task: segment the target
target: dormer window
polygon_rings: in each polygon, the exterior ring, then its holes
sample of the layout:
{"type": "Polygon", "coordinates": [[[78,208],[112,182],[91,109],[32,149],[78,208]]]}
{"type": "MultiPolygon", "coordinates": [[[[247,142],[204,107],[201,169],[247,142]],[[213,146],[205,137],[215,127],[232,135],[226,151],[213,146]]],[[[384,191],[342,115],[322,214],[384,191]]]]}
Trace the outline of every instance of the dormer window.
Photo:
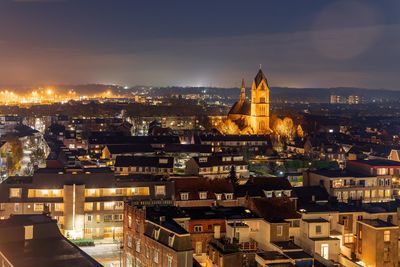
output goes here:
{"type": "Polygon", "coordinates": [[[275,196],[276,197],[282,197],[282,191],[276,191],[274,192],[275,196]]]}
{"type": "Polygon", "coordinates": [[[272,198],[273,194],[273,192],[271,191],[264,191],[267,198],[272,198]]]}
{"type": "Polygon", "coordinates": [[[189,193],[185,192],[184,193],[180,193],[181,200],[188,200],[189,198],[189,193]]]}
{"type": "Polygon", "coordinates": [[[284,193],[285,196],[290,197],[291,195],[291,190],[285,190],[284,193]]]}
{"type": "Polygon", "coordinates": [[[215,195],[217,200],[222,200],[222,194],[220,193],[216,193],[215,195]]]}
{"type": "Polygon", "coordinates": [[[203,200],[206,199],[207,199],[207,191],[201,191],[203,192],[199,192],[199,199],[203,200]]]}
{"type": "Polygon", "coordinates": [[[175,235],[174,234],[170,234],[168,240],[168,244],[171,248],[172,247],[174,243],[175,235]]]}
{"type": "Polygon", "coordinates": [[[158,240],[160,232],[160,228],[156,229],[153,230],[153,235],[154,239],[158,240]]]}
{"type": "Polygon", "coordinates": [[[225,193],[225,199],[228,200],[232,200],[233,198],[233,193],[225,193]]]}

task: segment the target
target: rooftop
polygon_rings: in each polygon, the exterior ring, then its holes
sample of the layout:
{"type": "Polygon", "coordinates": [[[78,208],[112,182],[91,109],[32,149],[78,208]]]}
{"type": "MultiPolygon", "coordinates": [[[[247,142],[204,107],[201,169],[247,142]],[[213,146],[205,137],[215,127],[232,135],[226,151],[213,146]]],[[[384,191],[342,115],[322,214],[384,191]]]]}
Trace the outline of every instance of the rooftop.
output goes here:
{"type": "Polygon", "coordinates": [[[366,220],[362,220],[359,222],[366,224],[375,228],[382,228],[393,227],[397,228],[399,227],[395,225],[390,222],[388,222],[378,219],[364,219],[366,220]]]}
{"type": "Polygon", "coordinates": [[[382,159],[372,159],[368,160],[359,160],[349,161],[349,163],[354,164],[358,164],[367,165],[371,167],[400,167],[400,162],[390,160],[382,159]]]}
{"type": "Polygon", "coordinates": [[[358,173],[358,172],[347,170],[315,170],[317,171],[312,171],[309,173],[314,173],[318,175],[325,176],[331,178],[347,178],[345,177],[354,178],[360,178],[371,177],[375,177],[374,175],[358,173]]]}
{"type": "Polygon", "coordinates": [[[71,266],[82,267],[100,267],[101,265],[76,246],[69,241],[61,234],[55,221],[45,215],[15,215],[0,223],[0,234],[3,238],[0,241],[0,251],[13,266],[23,267],[40,266],[48,266],[67,267],[71,266]],[[25,240],[24,236],[25,226],[29,225],[33,227],[32,238],[25,240]]]}
{"type": "Polygon", "coordinates": [[[304,219],[302,220],[308,223],[329,223],[329,221],[322,218],[318,218],[314,219],[304,219]]]}

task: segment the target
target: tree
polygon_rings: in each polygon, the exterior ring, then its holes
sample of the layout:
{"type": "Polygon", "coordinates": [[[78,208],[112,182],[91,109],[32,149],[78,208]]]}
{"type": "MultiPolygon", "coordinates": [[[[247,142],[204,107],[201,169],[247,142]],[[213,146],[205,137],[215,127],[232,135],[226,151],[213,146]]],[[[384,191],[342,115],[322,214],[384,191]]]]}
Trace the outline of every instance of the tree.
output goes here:
{"type": "Polygon", "coordinates": [[[235,166],[232,165],[231,168],[228,178],[231,182],[234,187],[236,187],[239,183],[238,184],[238,179],[236,173],[235,166]]]}
{"type": "Polygon", "coordinates": [[[304,132],[300,124],[297,126],[296,134],[297,132],[297,135],[299,138],[303,138],[304,136],[304,132]]]}

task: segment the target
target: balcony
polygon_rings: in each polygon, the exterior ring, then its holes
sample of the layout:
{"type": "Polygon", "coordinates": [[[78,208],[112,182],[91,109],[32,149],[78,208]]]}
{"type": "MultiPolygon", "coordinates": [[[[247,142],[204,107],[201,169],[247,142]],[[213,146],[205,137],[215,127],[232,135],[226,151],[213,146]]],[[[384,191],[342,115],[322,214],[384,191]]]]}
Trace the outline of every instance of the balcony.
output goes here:
{"type": "Polygon", "coordinates": [[[242,251],[243,252],[247,252],[256,251],[258,247],[256,240],[250,239],[250,241],[237,243],[237,239],[233,239],[233,243],[230,239],[226,238],[222,238],[220,239],[215,239],[211,240],[210,244],[211,244],[217,248],[225,253],[230,253],[242,251]]]}

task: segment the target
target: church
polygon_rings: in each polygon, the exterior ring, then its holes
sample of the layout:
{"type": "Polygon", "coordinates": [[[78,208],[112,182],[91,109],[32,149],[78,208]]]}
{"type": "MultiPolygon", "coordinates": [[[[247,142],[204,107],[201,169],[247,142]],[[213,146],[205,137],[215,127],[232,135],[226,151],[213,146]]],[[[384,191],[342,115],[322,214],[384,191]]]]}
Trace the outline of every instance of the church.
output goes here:
{"type": "Polygon", "coordinates": [[[270,94],[266,77],[260,68],[252,83],[251,90],[251,96],[250,101],[246,99],[246,90],[244,80],[242,82],[240,96],[239,100],[233,105],[228,114],[228,119],[237,125],[242,134],[270,134],[272,131],[269,124],[270,116],[269,112],[270,94]]]}

